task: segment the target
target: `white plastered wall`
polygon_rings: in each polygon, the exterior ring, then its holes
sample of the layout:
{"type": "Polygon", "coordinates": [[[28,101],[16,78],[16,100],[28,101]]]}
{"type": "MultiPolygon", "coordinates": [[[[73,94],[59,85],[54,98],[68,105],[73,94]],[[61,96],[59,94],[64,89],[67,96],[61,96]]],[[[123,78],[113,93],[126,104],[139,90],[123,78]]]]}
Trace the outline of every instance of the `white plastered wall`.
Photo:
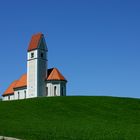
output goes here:
{"type": "Polygon", "coordinates": [[[55,87],[56,89],[56,96],[62,96],[66,96],[66,82],[64,81],[48,81],[50,82],[46,82],[46,88],[47,86],[46,90],[46,94],[47,92],[46,96],[55,96],[55,87]],[[48,93],[47,91],[48,89],[48,93]],[[63,95],[62,94],[63,92],[63,95]]]}
{"type": "Polygon", "coordinates": [[[12,95],[8,95],[3,97],[2,98],[3,101],[14,100],[14,94],[10,94],[12,95]]]}
{"type": "Polygon", "coordinates": [[[37,57],[38,53],[37,55],[37,50],[33,50],[35,51],[28,52],[28,56],[27,67],[27,88],[28,86],[27,91],[27,98],[30,98],[37,97],[37,90],[38,92],[37,86],[38,88],[37,83],[37,79],[38,81],[37,76],[38,78],[37,73],[37,57]],[[31,54],[34,53],[34,57],[32,58],[31,59],[31,54]]]}
{"type": "Polygon", "coordinates": [[[24,99],[27,98],[27,88],[18,88],[20,89],[16,89],[14,92],[14,94],[8,95],[3,97],[2,99],[3,101],[14,100],[24,99]]]}
{"type": "Polygon", "coordinates": [[[18,89],[15,90],[14,95],[14,99],[17,100],[22,99],[26,99],[27,97],[27,88],[19,88],[21,89],[16,90],[18,89]]]}
{"type": "Polygon", "coordinates": [[[38,50],[38,63],[37,61],[38,68],[37,72],[38,80],[38,96],[45,96],[45,80],[47,73],[47,62],[46,55],[46,51],[42,50],[38,50]],[[43,55],[43,57],[41,57],[41,52],[43,55]]]}
{"type": "Polygon", "coordinates": [[[60,96],[60,84],[58,83],[53,83],[55,84],[51,83],[47,83],[46,87],[48,87],[48,96],[55,96],[54,93],[54,89],[56,86],[56,96],[60,96]]]}

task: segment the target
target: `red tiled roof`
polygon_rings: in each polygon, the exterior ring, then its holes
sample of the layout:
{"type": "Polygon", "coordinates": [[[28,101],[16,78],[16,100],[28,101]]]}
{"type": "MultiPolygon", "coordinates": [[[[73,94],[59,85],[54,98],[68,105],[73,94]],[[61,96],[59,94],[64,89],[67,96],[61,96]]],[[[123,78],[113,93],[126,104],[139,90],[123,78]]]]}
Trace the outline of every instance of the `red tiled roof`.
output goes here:
{"type": "Polygon", "coordinates": [[[27,86],[27,74],[23,74],[25,75],[22,75],[16,84],[14,88],[18,88],[27,86]]]}
{"type": "Polygon", "coordinates": [[[58,69],[54,68],[53,68],[50,73],[51,74],[48,74],[47,80],[50,80],[48,81],[53,80],[59,80],[66,81],[66,80],[62,74],[60,73],[58,69]]]}
{"type": "Polygon", "coordinates": [[[38,33],[38,34],[33,35],[29,44],[28,51],[31,51],[37,49],[38,46],[41,38],[43,35],[42,33],[38,33]]]}
{"type": "Polygon", "coordinates": [[[18,81],[19,80],[15,80],[15,81],[10,84],[10,85],[6,90],[2,96],[13,94],[14,94],[14,90],[13,89],[18,81]]]}
{"type": "MultiPolygon", "coordinates": [[[[27,74],[25,74],[21,76],[20,79],[13,82],[11,84],[6,90],[2,96],[13,94],[14,94],[14,90],[15,88],[26,87],[27,85],[27,74]]],[[[54,80],[67,81],[64,77],[59,71],[58,69],[54,68],[50,69],[48,69],[48,77],[46,77],[46,80],[50,80],[48,81],[54,80]]]]}

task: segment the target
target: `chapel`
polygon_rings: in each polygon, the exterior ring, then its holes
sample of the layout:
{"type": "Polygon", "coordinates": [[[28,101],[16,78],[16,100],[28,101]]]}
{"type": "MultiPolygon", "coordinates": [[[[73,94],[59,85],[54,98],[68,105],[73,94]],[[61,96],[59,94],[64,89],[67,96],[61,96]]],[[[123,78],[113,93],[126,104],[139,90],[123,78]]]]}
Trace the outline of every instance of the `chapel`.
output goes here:
{"type": "Polygon", "coordinates": [[[27,51],[27,73],[22,75],[20,78],[12,82],[2,95],[3,102],[4,101],[11,100],[15,100],[31,98],[47,96],[47,97],[54,96],[66,96],[66,87],[67,81],[57,68],[52,68],[48,69],[48,50],[45,39],[44,35],[42,33],[38,33],[33,35],[29,44],[27,51]]]}

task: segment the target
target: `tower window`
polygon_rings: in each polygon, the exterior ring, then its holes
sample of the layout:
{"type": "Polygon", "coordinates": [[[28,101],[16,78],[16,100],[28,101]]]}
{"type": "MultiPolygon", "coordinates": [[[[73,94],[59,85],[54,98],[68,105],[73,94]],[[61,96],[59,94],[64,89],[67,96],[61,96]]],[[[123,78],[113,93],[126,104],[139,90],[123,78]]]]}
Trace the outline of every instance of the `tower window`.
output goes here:
{"type": "Polygon", "coordinates": [[[31,58],[34,58],[34,53],[31,53],[31,58]]]}
{"type": "Polygon", "coordinates": [[[43,53],[41,53],[41,58],[43,58],[43,53]]]}

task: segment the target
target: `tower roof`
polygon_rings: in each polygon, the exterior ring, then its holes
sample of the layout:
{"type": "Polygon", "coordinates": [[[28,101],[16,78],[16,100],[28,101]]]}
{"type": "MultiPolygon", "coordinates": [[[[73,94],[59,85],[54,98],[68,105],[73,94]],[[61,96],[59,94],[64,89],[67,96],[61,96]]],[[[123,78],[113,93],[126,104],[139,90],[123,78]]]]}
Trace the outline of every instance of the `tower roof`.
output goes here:
{"type": "Polygon", "coordinates": [[[15,80],[15,82],[14,80],[6,90],[2,96],[13,94],[14,94],[14,88],[16,84],[18,81],[19,80],[15,80]]]}
{"type": "Polygon", "coordinates": [[[28,51],[31,51],[37,49],[39,45],[41,39],[43,35],[42,33],[38,33],[33,35],[29,44],[28,51]]]}
{"type": "Polygon", "coordinates": [[[47,79],[48,81],[52,80],[56,80],[67,81],[64,77],[59,71],[57,68],[52,68],[54,69],[50,69],[50,73],[48,70],[48,75],[47,79]]]}

